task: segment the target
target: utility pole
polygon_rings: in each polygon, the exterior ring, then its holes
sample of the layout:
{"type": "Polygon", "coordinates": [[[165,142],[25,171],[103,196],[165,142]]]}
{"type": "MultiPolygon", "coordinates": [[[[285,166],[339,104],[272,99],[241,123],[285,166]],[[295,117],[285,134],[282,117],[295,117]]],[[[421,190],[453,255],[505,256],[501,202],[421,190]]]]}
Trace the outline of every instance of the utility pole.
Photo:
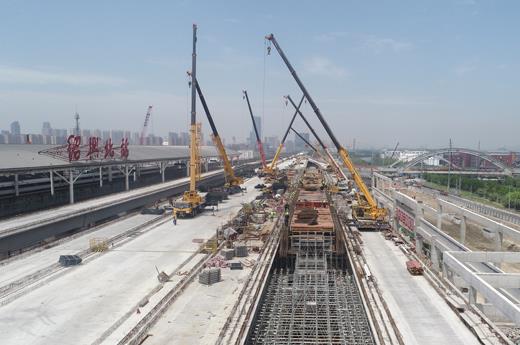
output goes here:
{"type": "Polygon", "coordinates": [[[478,142],[478,146],[479,156],[477,156],[477,173],[479,172],[480,166],[480,139],[478,142]]]}
{"type": "Polygon", "coordinates": [[[511,207],[511,184],[509,184],[508,200],[508,209],[512,208],[511,207]]]}
{"type": "Polygon", "coordinates": [[[449,192],[450,188],[451,171],[452,159],[452,141],[450,137],[449,142],[449,155],[448,172],[448,179],[447,188],[447,192],[449,192]]]}

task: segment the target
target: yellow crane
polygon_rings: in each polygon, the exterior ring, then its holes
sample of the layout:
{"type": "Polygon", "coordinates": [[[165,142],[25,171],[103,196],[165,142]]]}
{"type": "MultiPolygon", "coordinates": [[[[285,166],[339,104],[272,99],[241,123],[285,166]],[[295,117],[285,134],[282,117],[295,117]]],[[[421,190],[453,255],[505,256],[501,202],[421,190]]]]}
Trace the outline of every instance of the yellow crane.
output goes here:
{"type": "Polygon", "coordinates": [[[376,226],[381,222],[386,220],[387,210],[378,206],[364,182],[361,176],[350,159],[348,151],[340,144],[324,118],[316,104],[310,95],[272,33],[264,37],[273,44],[309,103],[324,128],[335,146],[342,161],[349,171],[353,178],[361,193],[360,203],[357,208],[353,208],[354,217],[358,220],[373,222],[370,224],[364,223],[369,227],[376,226]]]}
{"type": "Polygon", "coordinates": [[[200,161],[198,140],[199,136],[199,130],[196,121],[196,52],[197,30],[197,25],[193,23],[193,44],[192,61],[191,82],[192,86],[191,95],[191,112],[190,135],[190,162],[189,166],[190,182],[189,190],[184,193],[182,199],[177,200],[174,204],[173,212],[175,217],[193,216],[201,210],[204,204],[204,199],[202,195],[200,195],[196,189],[196,183],[198,174],[200,167],[200,161]]]}
{"type": "MultiPolygon", "coordinates": [[[[265,169],[264,168],[264,173],[269,176],[275,175],[276,173],[276,165],[280,156],[282,150],[286,139],[288,135],[288,134],[292,128],[292,126],[298,113],[296,110],[279,145],[272,160],[270,165],[267,165],[265,169]]],[[[305,96],[302,96],[300,103],[299,101],[298,109],[302,104],[304,100],[305,96]]]]}
{"type": "Polygon", "coordinates": [[[205,111],[208,121],[212,130],[212,137],[220,157],[223,162],[226,182],[225,187],[231,191],[229,192],[239,192],[241,189],[240,185],[244,183],[243,178],[236,176],[223,144],[208,107],[206,101],[199,84],[198,79],[195,84],[196,90],[199,96],[199,98],[205,111]]]}
{"type": "Polygon", "coordinates": [[[330,152],[324,143],[320,138],[317,133],[308,121],[301,111],[296,105],[290,96],[290,95],[284,96],[291,104],[296,110],[296,113],[300,115],[301,118],[310,130],[324,151],[327,158],[332,169],[334,169],[339,179],[348,180],[336,160],[332,156],[330,152]]]}

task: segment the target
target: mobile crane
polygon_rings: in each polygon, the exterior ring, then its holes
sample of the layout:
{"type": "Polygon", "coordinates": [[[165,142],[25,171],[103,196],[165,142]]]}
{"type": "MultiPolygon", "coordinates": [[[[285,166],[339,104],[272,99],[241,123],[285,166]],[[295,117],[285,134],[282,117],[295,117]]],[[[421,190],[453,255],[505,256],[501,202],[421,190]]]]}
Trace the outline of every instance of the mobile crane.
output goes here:
{"type": "Polygon", "coordinates": [[[147,131],[148,127],[148,123],[149,123],[153,106],[151,105],[149,106],[148,106],[147,110],[143,127],[141,132],[140,139],[140,145],[144,145],[147,131]]]}
{"type": "MultiPolygon", "coordinates": [[[[296,110],[279,145],[271,162],[270,166],[267,166],[265,171],[264,172],[268,175],[274,175],[276,172],[276,165],[287,137],[289,132],[292,128],[293,123],[298,113],[296,110]]],[[[303,102],[305,98],[303,95],[298,106],[298,110],[299,109],[303,102]]]]}
{"type": "Polygon", "coordinates": [[[267,167],[264,149],[263,150],[263,145],[260,137],[258,131],[250,103],[248,95],[246,90],[243,90],[243,94],[245,99],[246,99],[253,126],[257,141],[257,144],[259,152],[261,159],[262,167],[262,171],[265,171],[267,167]]]}
{"type": "Polygon", "coordinates": [[[342,180],[347,180],[346,176],[340,167],[337,162],[332,156],[330,152],[324,143],[310,124],[306,118],[303,114],[295,104],[291,97],[287,94],[286,98],[292,105],[310,130],[324,151],[327,157],[332,168],[335,170],[338,177],[344,179],[342,180]]]}
{"type": "Polygon", "coordinates": [[[200,100],[204,109],[209,123],[212,130],[212,137],[216,147],[223,162],[226,182],[225,186],[230,192],[234,193],[242,191],[240,186],[243,182],[243,178],[236,176],[223,144],[208,107],[204,96],[200,87],[198,80],[196,80],[195,87],[197,92],[200,100]]]}
{"type": "Polygon", "coordinates": [[[289,70],[294,79],[307,99],[313,110],[338,151],[339,156],[351,174],[356,184],[361,192],[361,196],[359,196],[359,205],[353,209],[353,217],[357,220],[360,227],[367,228],[379,228],[387,219],[387,210],[383,208],[379,208],[376,202],[370,193],[362,178],[350,158],[347,150],[340,144],[314,101],[295,71],[290,62],[281,48],[273,34],[272,33],[264,37],[274,45],[277,51],[289,70]]]}
{"type": "Polygon", "coordinates": [[[184,193],[181,199],[174,202],[173,209],[174,218],[181,217],[194,216],[200,211],[201,211],[204,205],[204,197],[197,192],[196,185],[200,163],[200,158],[198,150],[198,127],[196,121],[196,86],[197,82],[196,75],[196,52],[197,30],[197,25],[193,23],[193,44],[192,59],[191,82],[192,87],[191,92],[191,111],[190,134],[190,165],[189,163],[190,183],[189,190],[184,193]]]}
{"type": "Polygon", "coordinates": [[[297,131],[294,128],[290,127],[290,131],[291,129],[294,133],[296,135],[308,146],[315,152],[319,154],[320,154],[318,150],[306,139],[297,131]]]}

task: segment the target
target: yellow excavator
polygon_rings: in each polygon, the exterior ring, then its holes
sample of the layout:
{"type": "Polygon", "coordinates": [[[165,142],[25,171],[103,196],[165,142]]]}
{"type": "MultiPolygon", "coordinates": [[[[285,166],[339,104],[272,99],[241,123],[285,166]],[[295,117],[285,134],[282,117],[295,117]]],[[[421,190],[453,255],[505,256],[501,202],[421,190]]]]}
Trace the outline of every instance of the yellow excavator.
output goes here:
{"type": "Polygon", "coordinates": [[[197,79],[195,86],[197,92],[200,100],[204,109],[209,123],[212,130],[212,138],[217,149],[220,157],[223,162],[225,177],[226,180],[225,187],[230,193],[236,193],[242,190],[240,186],[244,182],[242,177],[236,176],[221,139],[212,117],[201,89],[197,79]]]}
{"type": "Polygon", "coordinates": [[[173,213],[175,218],[180,217],[192,217],[201,211],[204,206],[205,201],[203,196],[196,191],[196,182],[200,176],[200,167],[199,144],[200,135],[199,132],[199,127],[196,122],[196,51],[197,29],[197,25],[193,23],[193,46],[191,80],[192,87],[191,94],[191,112],[190,135],[190,160],[189,165],[190,183],[189,190],[184,193],[181,199],[175,200],[173,207],[173,213]]]}
{"type": "Polygon", "coordinates": [[[334,144],[342,161],[349,171],[361,194],[358,198],[359,204],[352,209],[353,213],[353,218],[357,221],[357,225],[361,228],[366,229],[378,229],[387,224],[387,210],[378,206],[364,182],[361,176],[350,159],[348,151],[340,144],[315,103],[302,82],[272,33],[265,37],[269,42],[273,44],[309,103],[327,133],[334,144]]]}

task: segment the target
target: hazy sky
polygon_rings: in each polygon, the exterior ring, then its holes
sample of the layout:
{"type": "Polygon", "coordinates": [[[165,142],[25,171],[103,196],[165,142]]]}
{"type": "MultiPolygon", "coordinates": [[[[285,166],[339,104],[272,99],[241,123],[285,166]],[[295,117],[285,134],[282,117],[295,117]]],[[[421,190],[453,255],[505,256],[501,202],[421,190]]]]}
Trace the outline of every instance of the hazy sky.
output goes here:
{"type": "MultiPolygon", "coordinates": [[[[404,146],[431,147],[447,146],[450,136],[456,146],[476,147],[479,139],[483,148],[493,149],[499,147],[519,148],[520,110],[520,2],[467,0],[453,1],[97,1],[2,1],[0,5],[0,128],[6,129],[13,120],[20,120],[23,132],[41,132],[42,121],[49,120],[54,128],[71,128],[76,105],[80,114],[82,128],[125,129],[139,132],[148,104],[154,105],[153,132],[160,135],[187,129],[187,78],[185,72],[190,68],[192,23],[199,24],[198,57],[198,78],[222,136],[230,143],[232,135],[241,140],[248,136],[251,124],[241,90],[247,88],[256,115],[263,115],[265,135],[282,135],[292,113],[281,97],[288,93],[296,100],[302,95],[274,48],[270,56],[265,56],[265,34],[273,32],[339,139],[347,146],[355,139],[360,147],[393,147],[398,140],[404,146]]],[[[207,133],[209,128],[199,103],[198,114],[207,133]]],[[[311,109],[307,104],[303,111],[318,126],[311,109]]],[[[303,130],[301,122],[295,127],[303,130]]]]}

